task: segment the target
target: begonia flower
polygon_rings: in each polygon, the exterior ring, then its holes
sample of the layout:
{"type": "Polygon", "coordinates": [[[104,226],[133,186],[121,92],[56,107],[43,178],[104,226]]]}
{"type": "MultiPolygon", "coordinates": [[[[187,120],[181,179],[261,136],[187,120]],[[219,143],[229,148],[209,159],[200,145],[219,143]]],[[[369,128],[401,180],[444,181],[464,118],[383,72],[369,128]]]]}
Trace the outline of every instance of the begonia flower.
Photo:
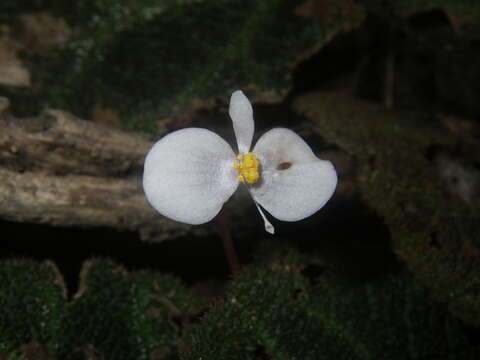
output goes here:
{"type": "Polygon", "coordinates": [[[175,131],[161,138],[150,150],[145,159],[143,185],[146,196],[151,205],[164,216],[177,221],[189,224],[203,224],[213,219],[220,211],[223,205],[232,195],[240,184],[246,185],[264,221],[265,229],[273,235],[274,229],[265,216],[260,206],[277,219],[284,221],[295,221],[303,219],[313,214],[323,207],[333,194],[337,184],[337,174],[331,162],[317,158],[306,142],[293,131],[285,128],[273,128],[261,136],[250,152],[254,129],[253,110],[250,102],[241,90],[237,90],[231,95],[229,114],[231,118],[238,147],[238,155],[236,155],[229,144],[214,132],[201,128],[187,128],[175,131]]]}

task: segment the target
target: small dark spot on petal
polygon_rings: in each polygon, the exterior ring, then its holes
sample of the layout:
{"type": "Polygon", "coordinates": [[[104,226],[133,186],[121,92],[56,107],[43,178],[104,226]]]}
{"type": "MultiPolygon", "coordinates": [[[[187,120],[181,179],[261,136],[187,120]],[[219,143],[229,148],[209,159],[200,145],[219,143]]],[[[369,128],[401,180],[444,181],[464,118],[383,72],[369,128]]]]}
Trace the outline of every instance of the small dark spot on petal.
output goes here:
{"type": "Polygon", "coordinates": [[[280,163],[277,167],[277,170],[285,170],[291,167],[292,165],[292,163],[290,162],[284,162],[280,163]]]}

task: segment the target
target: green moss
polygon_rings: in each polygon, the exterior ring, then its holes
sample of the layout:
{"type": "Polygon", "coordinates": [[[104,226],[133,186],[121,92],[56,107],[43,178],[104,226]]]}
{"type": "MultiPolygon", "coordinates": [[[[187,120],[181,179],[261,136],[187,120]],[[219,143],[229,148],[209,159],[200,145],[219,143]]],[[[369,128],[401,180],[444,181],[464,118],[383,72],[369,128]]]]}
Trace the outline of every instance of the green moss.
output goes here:
{"type": "Polygon", "coordinates": [[[37,263],[30,261],[0,261],[0,305],[2,309],[0,313],[0,354],[13,359],[20,359],[26,347],[35,349],[36,344],[50,354],[62,358],[82,358],[91,352],[113,359],[145,359],[162,358],[174,358],[177,354],[183,323],[188,315],[199,307],[199,302],[191,296],[178,279],[172,276],[146,272],[128,273],[118,265],[104,260],[92,260],[84,265],[79,293],[68,303],[65,298],[63,283],[52,263],[37,263]]]}
{"type": "Polygon", "coordinates": [[[198,304],[175,277],[150,273],[137,273],[129,274],[116,263],[94,260],[85,264],[82,273],[82,280],[80,292],[69,306],[65,329],[63,354],[71,354],[81,349],[86,352],[89,347],[105,357],[119,359],[152,359],[152,352],[161,352],[166,355],[176,353],[176,341],[180,334],[180,327],[175,323],[174,318],[180,319],[194,309],[198,304]]]}
{"type": "Polygon", "coordinates": [[[67,109],[87,119],[94,104],[118,110],[126,128],[153,132],[158,131],[158,121],[185,119],[197,108],[210,106],[218,99],[226,99],[233,89],[247,89],[254,100],[279,101],[291,87],[291,72],[296,63],[324,45],[335,35],[358,25],[363,19],[362,7],[348,0],[338,3],[327,1],[324,5],[325,11],[322,17],[297,15],[298,1],[210,0],[197,1],[173,0],[160,2],[151,0],[134,1],[85,1],[75,2],[74,11],[68,11],[64,16],[72,27],[74,35],[64,49],[45,55],[26,58],[34,75],[34,91],[42,96],[40,108],[46,106],[67,109]]]}
{"type": "MultiPolygon", "coordinates": [[[[119,108],[126,128],[155,131],[158,120],[172,120],[187,116],[200,103],[206,104],[217,98],[225,98],[235,88],[254,89],[256,97],[270,100],[281,98],[290,87],[290,74],[292,64],[308,52],[323,45],[334,34],[352,25],[346,17],[337,16],[334,21],[322,23],[311,19],[305,19],[295,15],[294,10],[299,2],[271,0],[262,2],[230,0],[228,1],[170,2],[161,14],[150,21],[131,27],[127,30],[104,36],[109,41],[91,42],[96,36],[89,33],[85,41],[93,44],[91,51],[80,51],[80,58],[88,58],[92,66],[79,65],[80,73],[73,80],[87,104],[91,105],[93,101],[101,101],[105,106],[119,108]]],[[[76,53],[82,48],[74,45],[76,53]]]]}
{"type": "Polygon", "coordinates": [[[478,348],[467,342],[462,329],[441,305],[432,301],[429,293],[404,270],[386,274],[372,281],[352,283],[327,271],[315,278],[305,276],[309,266],[319,262],[314,256],[297,253],[288,243],[268,242],[261,249],[260,264],[253,265],[234,278],[224,299],[217,301],[192,328],[189,319],[199,308],[199,304],[176,278],[149,272],[129,273],[113,262],[102,260],[91,260],[83,266],[79,291],[69,303],[65,300],[63,287],[55,269],[48,263],[40,264],[28,261],[4,261],[0,263],[1,338],[0,353],[11,359],[29,358],[26,354],[36,350],[63,359],[89,358],[93,354],[98,357],[112,359],[210,359],[256,359],[260,358],[289,359],[371,359],[375,358],[404,359],[434,358],[473,359],[478,348]]]}
{"type": "Polygon", "coordinates": [[[286,354],[279,350],[277,345],[278,335],[285,332],[285,327],[291,327],[293,321],[297,321],[298,331],[291,329],[290,337],[296,337],[296,341],[301,342],[303,337],[309,337],[308,328],[300,329],[304,320],[302,316],[303,309],[302,302],[296,300],[296,293],[304,291],[308,285],[300,275],[284,271],[273,271],[265,269],[251,269],[242,274],[233,284],[230,292],[224,302],[215,306],[211,310],[202,320],[199,326],[189,336],[188,350],[181,358],[186,359],[254,359],[257,352],[275,353],[274,359],[284,359],[286,354]]]}
{"type": "Polygon", "coordinates": [[[0,353],[9,353],[22,344],[33,341],[49,345],[51,350],[55,351],[59,344],[58,339],[62,332],[62,324],[66,301],[64,295],[65,289],[62,280],[53,264],[47,262],[41,263],[25,260],[8,260],[0,262],[0,309],[0,353]]]}
{"type": "Polygon", "coordinates": [[[356,100],[346,95],[319,93],[305,96],[296,101],[295,108],[315,123],[316,130],[329,141],[337,144],[359,160],[358,184],[362,196],[384,219],[391,232],[394,252],[408,265],[418,279],[430,289],[437,300],[447,302],[453,313],[471,324],[480,324],[480,299],[477,290],[479,284],[480,264],[477,252],[468,250],[468,244],[472,244],[478,235],[478,225],[480,221],[477,211],[446,195],[446,191],[433,165],[428,161],[425,152],[433,144],[450,144],[456,141],[451,135],[432,124],[418,124],[399,118],[376,105],[356,100]]]}
{"type": "Polygon", "coordinates": [[[302,266],[297,255],[290,250],[289,254],[277,259],[267,267],[250,268],[234,280],[224,301],[212,307],[197,326],[188,334],[186,351],[182,355],[181,359],[255,359],[262,358],[285,359],[366,359],[386,358],[391,359],[450,358],[474,359],[474,355],[457,323],[448,316],[442,307],[432,302],[427,291],[416,283],[405,270],[385,275],[379,279],[363,283],[352,283],[331,274],[322,275],[314,287],[302,274],[302,266]]]}

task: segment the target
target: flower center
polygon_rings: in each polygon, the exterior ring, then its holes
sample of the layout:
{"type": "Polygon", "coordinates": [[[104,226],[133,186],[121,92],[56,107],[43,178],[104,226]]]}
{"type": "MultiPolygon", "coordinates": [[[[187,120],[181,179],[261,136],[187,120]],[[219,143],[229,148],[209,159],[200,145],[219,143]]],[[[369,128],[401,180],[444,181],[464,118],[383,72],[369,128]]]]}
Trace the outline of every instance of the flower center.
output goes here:
{"type": "Polygon", "coordinates": [[[243,182],[247,182],[248,184],[252,184],[258,181],[260,177],[259,168],[260,163],[256,156],[257,155],[252,154],[249,152],[243,155],[241,154],[238,155],[236,160],[233,166],[237,170],[239,174],[237,177],[238,181],[243,182]]]}

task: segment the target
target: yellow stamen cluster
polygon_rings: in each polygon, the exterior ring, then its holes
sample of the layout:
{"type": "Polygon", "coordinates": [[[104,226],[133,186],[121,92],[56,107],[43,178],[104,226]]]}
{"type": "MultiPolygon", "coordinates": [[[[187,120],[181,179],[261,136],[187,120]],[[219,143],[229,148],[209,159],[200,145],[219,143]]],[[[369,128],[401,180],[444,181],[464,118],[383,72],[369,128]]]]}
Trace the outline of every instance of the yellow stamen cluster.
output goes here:
{"type": "Polygon", "coordinates": [[[237,177],[238,181],[243,182],[247,182],[248,184],[252,184],[258,181],[260,177],[259,168],[260,163],[256,156],[257,155],[252,154],[248,152],[242,156],[241,154],[237,156],[237,160],[234,164],[234,168],[240,173],[237,177]]]}

